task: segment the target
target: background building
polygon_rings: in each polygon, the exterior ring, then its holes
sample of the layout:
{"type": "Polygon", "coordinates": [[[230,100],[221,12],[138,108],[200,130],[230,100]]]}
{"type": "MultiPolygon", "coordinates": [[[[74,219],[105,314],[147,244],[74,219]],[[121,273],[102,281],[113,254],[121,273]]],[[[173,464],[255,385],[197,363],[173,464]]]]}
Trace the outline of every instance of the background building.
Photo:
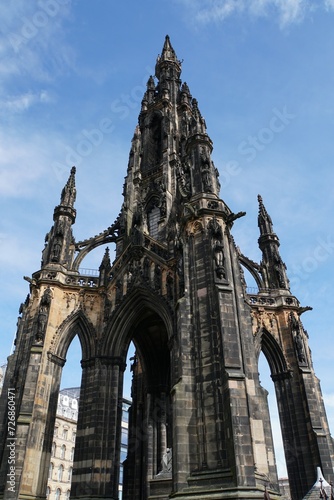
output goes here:
{"type": "MultiPolygon", "coordinates": [[[[80,388],[68,388],[60,391],[58,398],[57,414],[51,452],[51,458],[47,489],[47,500],[64,500],[70,498],[70,494],[73,466],[77,425],[80,390],[80,388]]],[[[124,399],[122,405],[122,421],[120,469],[119,500],[122,499],[123,463],[126,458],[128,442],[128,417],[131,400],[124,399]]]]}
{"type": "Polygon", "coordinates": [[[62,500],[70,498],[70,492],[72,476],[77,424],[80,388],[71,388],[69,389],[63,389],[59,394],[54,434],[51,451],[51,458],[48,481],[47,492],[47,498],[50,500],[62,500]]]}

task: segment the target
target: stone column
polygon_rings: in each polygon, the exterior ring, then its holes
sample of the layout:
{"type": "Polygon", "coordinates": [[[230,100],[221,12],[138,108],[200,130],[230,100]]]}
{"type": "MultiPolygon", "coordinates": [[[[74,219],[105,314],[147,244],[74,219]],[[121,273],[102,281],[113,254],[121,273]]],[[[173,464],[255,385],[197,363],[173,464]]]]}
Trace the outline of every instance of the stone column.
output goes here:
{"type": "Polygon", "coordinates": [[[83,362],[83,372],[75,453],[71,494],[71,498],[117,498],[118,493],[121,423],[122,409],[122,380],[125,363],[120,357],[97,357],[83,362]]]}

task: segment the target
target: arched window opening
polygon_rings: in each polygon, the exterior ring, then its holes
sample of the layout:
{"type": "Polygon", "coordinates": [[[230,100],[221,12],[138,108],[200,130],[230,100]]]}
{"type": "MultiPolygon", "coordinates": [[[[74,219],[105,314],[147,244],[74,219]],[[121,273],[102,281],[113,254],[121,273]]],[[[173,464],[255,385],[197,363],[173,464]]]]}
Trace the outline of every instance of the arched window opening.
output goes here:
{"type": "Polygon", "coordinates": [[[61,491],[60,488],[57,488],[55,494],[55,500],[60,500],[61,495],[61,491]]]}
{"type": "Polygon", "coordinates": [[[50,462],[49,471],[49,476],[48,474],[49,479],[52,479],[53,475],[54,466],[52,462],[50,462]]]}
{"type": "Polygon", "coordinates": [[[58,473],[57,477],[58,481],[62,481],[63,479],[64,466],[62,464],[60,465],[59,465],[58,469],[58,473]]]}
{"type": "Polygon", "coordinates": [[[152,208],[148,214],[148,223],[149,233],[152,238],[157,238],[158,234],[159,223],[160,217],[160,211],[159,207],[156,206],[152,208]]]}
{"type": "Polygon", "coordinates": [[[148,130],[147,143],[147,148],[144,154],[144,169],[147,170],[158,167],[162,157],[162,137],[161,116],[155,115],[152,120],[152,121],[148,130]]]}
{"type": "Polygon", "coordinates": [[[287,471],[283,443],[276,396],[274,384],[270,375],[270,369],[265,355],[261,352],[259,357],[258,368],[261,386],[268,392],[268,401],[270,417],[274,446],[279,483],[280,479],[287,478],[287,471]]]}

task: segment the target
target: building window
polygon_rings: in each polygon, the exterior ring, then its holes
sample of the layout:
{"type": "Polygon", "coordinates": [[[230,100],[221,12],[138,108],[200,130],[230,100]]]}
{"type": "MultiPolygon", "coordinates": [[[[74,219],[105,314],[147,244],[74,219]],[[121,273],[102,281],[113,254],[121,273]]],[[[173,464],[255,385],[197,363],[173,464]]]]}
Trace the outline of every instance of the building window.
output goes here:
{"type": "Polygon", "coordinates": [[[55,493],[55,500],[60,500],[61,492],[61,491],[58,487],[55,493]]]}
{"type": "Polygon", "coordinates": [[[55,442],[52,443],[51,456],[54,457],[56,456],[56,447],[57,449],[56,444],[55,442]]]}
{"type": "Polygon", "coordinates": [[[74,449],[75,451],[74,447],[72,447],[70,457],[70,459],[73,463],[74,457],[74,449]]]}
{"type": "Polygon", "coordinates": [[[75,442],[76,438],[76,431],[73,431],[72,434],[72,441],[75,442]]]}
{"type": "Polygon", "coordinates": [[[70,498],[70,490],[67,490],[66,495],[66,500],[69,500],[70,498]]]}
{"type": "Polygon", "coordinates": [[[122,415],[122,422],[128,423],[129,419],[129,414],[128,410],[123,408],[122,415]]]}
{"type": "Polygon", "coordinates": [[[128,430],[124,428],[122,428],[121,433],[121,444],[126,446],[128,443],[128,430]]]}
{"type": "Polygon", "coordinates": [[[63,432],[63,439],[67,440],[68,438],[68,429],[64,429],[63,432]]]}
{"type": "Polygon", "coordinates": [[[54,466],[52,462],[50,462],[49,471],[49,479],[52,479],[54,466]]]}
{"type": "Polygon", "coordinates": [[[120,456],[121,465],[123,463],[127,456],[127,447],[121,446],[121,458],[120,456]]]}
{"type": "Polygon", "coordinates": [[[50,487],[47,487],[46,492],[46,498],[48,499],[50,495],[50,487]]]}
{"type": "Polygon", "coordinates": [[[58,481],[62,481],[63,477],[63,474],[64,468],[62,464],[58,467],[58,481]]]}
{"type": "Polygon", "coordinates": [[[57,437],[58,435],[58,431],[59,429],[57,425],[54,430],[54,437],[57,437]]]}
{"type": "Polygon", "coordinates": [[[68,481],[71,481],[72,479],[72,472],[73,470],[71,466],[68,470],[68,481]]]}
{"type": "Polygon", "coordinates": [[[158,235],[158,227],[160,216],[160,211],[159,207],[154,207],[148,214],[148,219],[149,233],[152,238],[156,238],[158,235]]]}
{"type": "Polygon", "coordinates": [[[60,458],[63,459],[65,458],[66,448],[66,446],[64,445],[61,446],[60,458]]]}

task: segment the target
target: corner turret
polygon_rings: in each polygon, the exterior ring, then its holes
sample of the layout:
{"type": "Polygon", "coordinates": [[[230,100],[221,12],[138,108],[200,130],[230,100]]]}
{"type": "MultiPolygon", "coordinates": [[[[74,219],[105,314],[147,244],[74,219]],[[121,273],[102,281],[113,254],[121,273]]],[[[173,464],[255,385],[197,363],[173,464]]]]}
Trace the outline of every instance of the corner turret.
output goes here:
{"type": "Polygon", "coordinates": [[[260,236],[258,241],[260,250],[262,251],[262,261],[260,266],[260,270],[262,275],[265,288],[272,289],[280,289],[289,290],[289,281],[286,274],[286,266],[282,260],[278,249],[280,245],[278,236],[274,233],[272,220],[267,211],[263,203],[262,197],[258,194],[259,209],[258,220],[258,224],[260,231],[260,236]]]}
{"type": "Polygon", "coordinates": [[[45,247],[42,254],[42,261],[41,268],[52,265],[61,265],[68,269],[72,268],[71,267],[74,251],[74,243],[71,225],[75,223],[76,211],[74,208],[74,204],[76,197],[75,178],[76,168],[72,167],[69,178],[61,193],[60,204],[55,207],[53,216],[54,224],[45,239],[45,247]]]}

